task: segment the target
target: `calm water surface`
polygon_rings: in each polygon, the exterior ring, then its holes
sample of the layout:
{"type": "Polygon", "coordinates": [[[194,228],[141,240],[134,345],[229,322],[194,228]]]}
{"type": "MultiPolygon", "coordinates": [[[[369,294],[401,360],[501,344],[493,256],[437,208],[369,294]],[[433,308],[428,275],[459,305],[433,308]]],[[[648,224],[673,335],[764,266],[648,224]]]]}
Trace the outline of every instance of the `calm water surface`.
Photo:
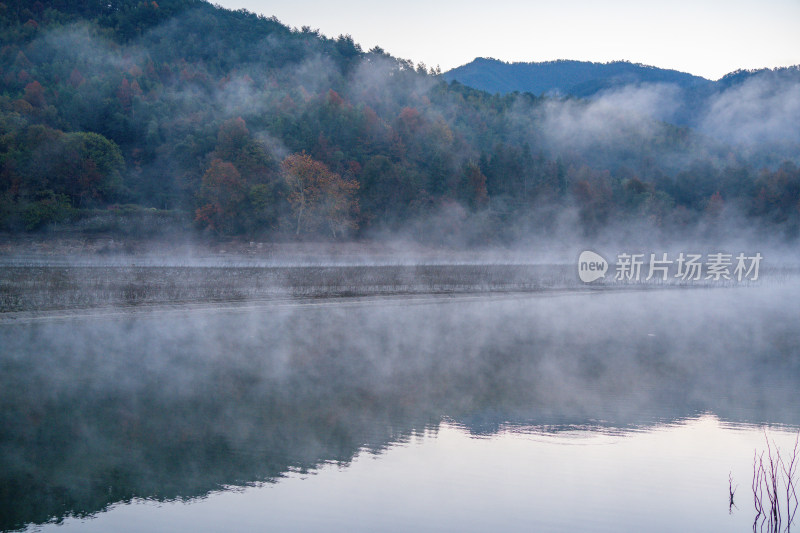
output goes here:
{"type": "Polygon", "coordinates": [[[754,450],[765,449],[765,435],[786,453],[793,448],[800,419],[800,305],[797,285],[775,287],[704,290],[675,290],[489,298],[424,298],[242,306],[10,320],[0,323],[0,477],[0,529],[39,531],[213,531],[223,530],[328,531],[484,531],[488,530],[583,531],[751,531],[754,517],[751,486],[754,450]],[[729,509],[728,476],[736,488],[733,507],[729,509]]]}

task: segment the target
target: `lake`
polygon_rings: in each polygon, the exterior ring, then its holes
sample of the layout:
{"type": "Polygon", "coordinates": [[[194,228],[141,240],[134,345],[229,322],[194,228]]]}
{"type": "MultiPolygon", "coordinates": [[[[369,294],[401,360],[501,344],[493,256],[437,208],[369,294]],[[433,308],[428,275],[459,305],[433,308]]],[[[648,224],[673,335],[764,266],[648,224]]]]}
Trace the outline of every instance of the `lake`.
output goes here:
{"type": "Polygon", "coordinates": [[[530,294],[429,295],[269,301],[20,315],[0,320],[0,517],[2,531],[203,531],[266,529],[281,531],[484,531],[488,530],[585,531],[751,531],[756,515],[752,490],[754,453],[766,450],[767,441],[789,459],[800,427],[800,285],[790,281],[758,287],[545,292],[530,294]],[[729,481],[736,492],[730,506],[729,481]]]}

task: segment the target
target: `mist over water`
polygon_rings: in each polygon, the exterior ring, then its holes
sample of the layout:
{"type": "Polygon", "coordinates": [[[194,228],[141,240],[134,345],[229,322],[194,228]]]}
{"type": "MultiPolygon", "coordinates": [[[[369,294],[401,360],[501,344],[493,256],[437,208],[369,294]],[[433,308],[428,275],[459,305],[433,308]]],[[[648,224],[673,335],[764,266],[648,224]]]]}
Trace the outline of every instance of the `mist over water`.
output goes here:
{"type": "Polygon", "coordinates": [[[720,81],[692,85],[609,83],[585,99],[517,93],[499,97],[444,80],[441,73],[374,49],[366,53],[347,35],[331,40],[311,30],[198,2],[31,6],[4,0],[0,108],[0,361],[0,531],[430,531],[743,531],[753,529],[752,462],[769,442],[789,458],[800,426],[800,258],[796,245],[800,229],[800,83],[797,68],[733,73],[720,81]],[[662,255],[731,253],[763,258],[759,279],[679,281],[673,262],[665,281],[614,280],[620,254],[640,254],[645,261],[662,255]],[[580,280],[577,262],[582,252],[608,269],[604,279],[580,280]]]}
{"type": "MultiPolygon", "coordinates": [[[[148,516],[142,498],[155,501],[194,499],[215,491],[265,482],[289,483],[297,471],[333,475],[325,464],[340,465],[335,476],[346,476],[365,453],[394,456],[394,446],[442,431],[458,442],[461,434],[500,440],[484,461],[511,444],[501,436],[511,433],[625,435],[711,415],[727,425],[798,427],[798,414],[800,286],[794,281],[775,286],[716,289],[627,291],[598,293],[275,302],[248,307],[158,310],[111,317],[53,317],[0,324],[0,391],[3,530],[101,512],[116,502],[138,499],[134,508],[148,516]]],[[[587,491],[622,490],[611,479],[587,484],[587,491]]],[[[747,472],[752,463],[752,449],[727,468],[747,472]]],[[[655,499],[672,494],[672,487],[660,487],[655,499]]],[[[740,480],[743,508],[749,481],[740,480]]],[[[505,504],[488,496],[488,508],[505,504]]],[[[725,497],[725,479],[716,489],[725,497]]]]}

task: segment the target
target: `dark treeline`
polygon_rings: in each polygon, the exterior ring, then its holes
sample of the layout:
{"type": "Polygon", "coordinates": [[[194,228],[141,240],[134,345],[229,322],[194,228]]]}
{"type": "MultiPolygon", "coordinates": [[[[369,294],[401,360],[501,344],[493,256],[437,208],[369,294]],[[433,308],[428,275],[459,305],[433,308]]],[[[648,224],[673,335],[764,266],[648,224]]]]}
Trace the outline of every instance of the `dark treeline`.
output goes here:
{"type": "MultiPolygon", "coordinates": [[[[797,131],[783,138],[777,129],[739,141],[655,119],[609,100],[556,99],[517,93],[499,96],[444,81],[437,69],[395,58],[378,48],[365,52],[348,35],[330,39],[309,28],[291,29],[273,18],[219,8],[200,0],[69,2],[8,0],[0,4],[0,230],[15,233],[55,226],[147,233],[168,227],[193,227],[214,235],[266,236],[285,239],[358,237],[402,231],[420,239],[450,239],[475,244],[513,240],[532,232],[550,232],[561,223],[588,234],[620,223],[673,235],[711,227],[731,217],[779,235],[796,236],[800,217],[800,176],[797,131]],[[149,219],[149,227],[131,221],[149,219]]],[[[720,114],[719,128],[729,131],[736,125],[720,114]]],[[[763,98],[765,92],[742,91],[740,98],[763,98]]]]}

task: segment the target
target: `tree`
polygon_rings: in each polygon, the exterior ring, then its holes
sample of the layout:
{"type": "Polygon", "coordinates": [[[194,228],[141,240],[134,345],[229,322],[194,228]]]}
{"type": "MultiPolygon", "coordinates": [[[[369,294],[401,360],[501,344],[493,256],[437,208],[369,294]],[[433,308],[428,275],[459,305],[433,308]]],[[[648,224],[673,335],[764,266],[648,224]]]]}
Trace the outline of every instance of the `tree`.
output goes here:
{"type": "Polygon", "coordinates": [[[32,81],[25,86],[24,93],[24,99],[33,106],[41,108],[45,106],[46,102],[44,94],[44,89],[38,81],[32,81]]]}
{"type": "Polygon", "coordinates": [[[115,200],[123,190],[122,175],[125,165],[123,157],[117,144],[100,134],[91,132],[74,132],[58,135],[55,145],[41,144],[36,152],[41,152],[40,160],[46,173],[49,177],[48,181],[55,192],[69,195],[75,207],[87,207],[93,204],[115,200]]]}
{"type": "Polygon", "coordinates": [[[486,177],[481,171],[479,166],[473,162],[469,162],[465,167],[460,196],[468,202],[471,207],[476,208],[483,207],[488,201],[488,195],[486,185],[486,177]]]}
{"type": "Polygon", "coordinates": [[[51,190],[39,191],[35,196],[35,201],[27,206],[23,211],[22,215],[26,231],[34,230],[52,222],[59,222],[68,217],[71,211],[71,207],[69,199],[66,195],[57,195],[51,190]]]}
{"type": "Polygon", "coordinates": [[[241,117],[238,117],[224,122],[220,127],[217,138],[216,152],[217,156],[225,160],[233,161],[241,150],[247,145],[250,137],[250,133],[245,122],[241,117]]]}
{"type": "Polygon", "coordinates": [[[580,217],[583,228],[587,235],[593,235],[600,228],[606,224],[612,212],[612,192],[609,183],[609,176],[607,171],[599,172],[585,166],[578,169],[570,169],[571,177],[570,181],[574,182],[574,196],[580,209],[580,217]]]}
{"type": "Polygon", "coordinates": [[[408,180],[404,179],[400,169],[390,159],[383,155],[377,155],[370,158],[363,167],[360,176],[360,188],[359,193],[362,218],[368,224],[391,224],[395,218],[403,214],[413,200],[416,192],[408,180]]]}
{"type": "Polygon", "coordinates": [[[132,91],[131,86],[127,78],[123,78],[121,83],[116,92],[116,95],[121,107],[127,111],[131,108],[132,96],[132,91]]]}
{"type": "Polygon", "coordinates": [[[355,216],[358,212],[358,201],[354,196],[359,186],[358,182],[344,179],[339,175],[329,170],[327,166],[303,152],[290,155],[282,163],[283,174],[289,191],[289,200],[295,221],[295,232],[298,236],[302,232],[315,232],[326,226],[330,231],[334,239],[340,234],[357,228],[355,216]]]}
{"type": "Polygon", "coordinates": [[[239,229],[241,208],[246,196],[246,187],[239,172],[232,163],[218,159],[214,159],[203,176],[199,196],[201,206],[195,212],[195,221],[209,229],[221,234],[227,234],[234,233],[239,229]]]}
{"type": "Polygon", "coordinates": [[[248,208],[246,224],[249,231],[258,232],[277,229],[279,221],[281,204],[281,188],[282,182],[272,182],[267,184],[263,183],[251,185],[247,193],[248,208]]]}

